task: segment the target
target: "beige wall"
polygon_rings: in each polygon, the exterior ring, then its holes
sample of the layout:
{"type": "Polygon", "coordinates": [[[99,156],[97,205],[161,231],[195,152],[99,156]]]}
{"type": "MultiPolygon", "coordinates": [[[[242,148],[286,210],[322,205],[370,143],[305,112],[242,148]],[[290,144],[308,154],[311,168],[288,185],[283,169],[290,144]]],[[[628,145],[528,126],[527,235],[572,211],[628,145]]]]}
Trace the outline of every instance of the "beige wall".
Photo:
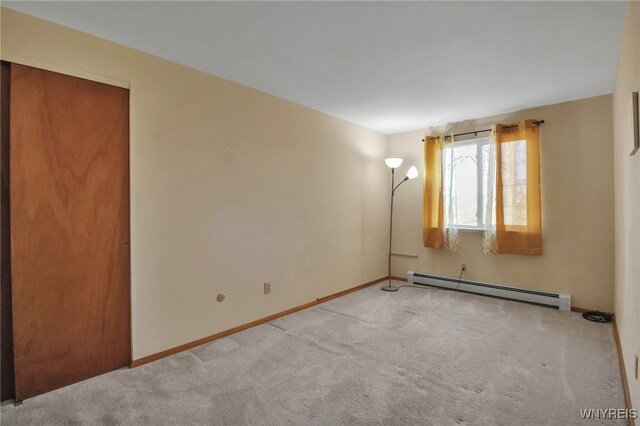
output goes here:
{"type": "Polygon", "coordinates": [[[381,277],[386,276],[387,206],[387,170],[383,162],[386,136],[252,89],[11,10],[2,9],[1,58],[43,63],[81,75],[120,80],[130,83],[133,348],[135,359],[189,342],[381,277]],[[272,294],[263,296],[264,281],[272,282],[272,294]],[[215,295],[225,290],[227,301],[217,304],[215,295]]]}
{"type": "Polygon", "coordinates": [[[630,1],[628,7],[613,99],[615,154],[615,276],[615,305],[616,319],[621,341],[622,350],[633,408],[640,409],[640,384],[634,373],[634,357],[638,354],[640,347],[640,161],[640,151],[630,158],[628,143],[630,136],[630,128],[628,116],[628,109],[632,91],[640,90],[640,2],[630,1]]]}
{"type": "MultiPolygon", "coordinates": [[[[461,232],[461,250],[454,253],[424,247],[422,241],[422,185],[405,184],[396,194],[396,209],[394,213],[394,252],[419,256],[415,258],[396,256],[393,261],[392,274],[404,276],[408,270],[434,273],[458,277],[461,263],[467,264],[465,278],[537,289],[552,290],[571,293],[573,306],[613,311],[613,193],[612,105],[610,95],[536,108],[500,116],[490,117],[456,124],[439,129],[456,133],[485,128],[497,122],[513,123],[526,118],[546,120],[541,129],[541,182],[543,234],[543,256],[503,255],[484,255],[481,251],[481,232],[461,232]]],[[[436,134],[436,128],[389,136],[388,155],[404,157],[407,164],[417,164],[422,176],[423,162],[423,148],[421,140],[426,134],[436,134]]]]}
{"type": "MultiPolygon", "coordinates": [[[[381,160],[388,154],[405,158],[402,172],[412,163],[422,170],[422,139],[427,130],[388,136],[383,135],[257,91],[119,45],[2,8],[1,58],[41,64],[98,80],[118,80],[131,86],[131,157],[132,283],[134,358],[137,359],[386,275],[388,169],[381,160]],[[271,281],[273,294],[264,297],[261,283],[271,281]],[[225,290],[228,299],[222,304],[215,302],[216,293],[225,290]]],[[[614,242],[613,237],[613,202],[612,97],[603,96],[466,122],[446,129],[456,132],[476,129],[497,122],[514,122],[523,118],[545,119],[541,134],[544,255],[535,257],[512,255],[485,256],[480,251],[480,233],[463,233],[461,252],[451,253],[423,248],[421,238],[422,186],[419,179],[403,184],[396,198],[394,251],[419,256],[415,258],[394,257],[394,276],[413,270],[457,276],[461,262],[467,264],[466,278],[572,293],[574,306],[613,311],[614,242]]],[[[637,342],[638,332],[622,325],[625,342],[637,342]]],[[[619,291],[616,308],[620,315],[628,301],[619,291]]],[[[615,219],[632,222],[628,201],[622,217],[619,211],[615,219]]],[[[631,168],[624,175],[627,185],[624,194],[631,195],[631,168]]],[[[624,267],[619,257],[617,272],[619,288],[624,267]]],[[[617,248],[626,247],[624,239],[619,228],[617,248]]],[[[624,53],[630,50],[628,22],[624,53]]],[[[632,200],[638,204],[637,185],[632,200]]],[[[623,160],[617,149],[616,164],[623,160]]],[[[633,176],[638,183],[638,167],[633,176]]]]}

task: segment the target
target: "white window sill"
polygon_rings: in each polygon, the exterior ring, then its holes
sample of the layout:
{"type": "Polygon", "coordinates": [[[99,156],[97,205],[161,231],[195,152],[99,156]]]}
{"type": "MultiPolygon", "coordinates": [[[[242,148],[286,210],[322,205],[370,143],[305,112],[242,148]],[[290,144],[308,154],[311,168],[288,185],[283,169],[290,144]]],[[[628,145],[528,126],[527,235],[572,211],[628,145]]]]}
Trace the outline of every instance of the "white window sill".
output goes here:
{"type": "Polygon", "coordinates": [[[480,228],[462,227],[458,227],[457,229],[462,232],[477,233],[481,233],[485,231],[485,229],[484,228],[480,228]]]}

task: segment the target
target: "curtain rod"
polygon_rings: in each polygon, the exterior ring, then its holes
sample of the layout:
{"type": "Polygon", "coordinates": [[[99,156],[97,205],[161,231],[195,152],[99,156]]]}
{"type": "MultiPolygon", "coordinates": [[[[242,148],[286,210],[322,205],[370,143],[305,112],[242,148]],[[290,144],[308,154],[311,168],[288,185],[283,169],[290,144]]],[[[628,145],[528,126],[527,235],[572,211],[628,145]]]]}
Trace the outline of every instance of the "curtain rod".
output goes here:
{"type": "MultiPolygon", "coordinates": [[[[487,132],[489,132],[493,129],[483,129],[481,130],[473,131],[464,133],[454,134],[453,137],[455,137],[469,135],[473,134],[477,136],[478,133],[487,132]]],[[[536,120],[532,123],[539,126],[545,122],[544,120],[536,120]]],[[[517,127],[520,125],[518,124],[513,124],[515,125],[503,126],[502,128],[506,129],[511,128],[517,127]]],[[[425,142],[426,138],[423,138],[421,142],[425,142]]],[[[449,138],[452,136],[446,135],[445,138],[449,138]]]]}

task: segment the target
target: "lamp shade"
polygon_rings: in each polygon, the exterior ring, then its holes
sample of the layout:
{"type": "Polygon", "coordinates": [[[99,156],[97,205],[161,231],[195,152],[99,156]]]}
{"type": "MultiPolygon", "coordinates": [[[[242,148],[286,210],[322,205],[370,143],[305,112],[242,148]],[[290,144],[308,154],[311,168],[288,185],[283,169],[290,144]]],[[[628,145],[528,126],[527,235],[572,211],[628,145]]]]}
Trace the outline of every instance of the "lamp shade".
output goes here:
{"type": "Polygon", "coordinates": [[[416,167],[414,166],[412,166],[408,171],[406,175],[407,178],[409,179],[413,179],[417,177],[418,175],[418,171],[416,167]]]}
{"type": "Polygon", "coordinates": [[[403,160],[402,158],[386,158],[385,161],[386,165],[390,168],[393,169],[397,168],[402,164],[403,160]]]}

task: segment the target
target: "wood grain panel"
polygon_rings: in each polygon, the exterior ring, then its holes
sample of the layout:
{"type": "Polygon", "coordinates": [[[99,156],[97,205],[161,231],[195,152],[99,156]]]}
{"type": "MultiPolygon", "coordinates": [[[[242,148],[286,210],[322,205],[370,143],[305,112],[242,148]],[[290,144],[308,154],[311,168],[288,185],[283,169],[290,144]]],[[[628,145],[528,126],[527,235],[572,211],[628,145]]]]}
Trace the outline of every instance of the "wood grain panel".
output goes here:
{"type": "Polygon", "coordinates": [[[13,353],[13,337],[11,297],[10,225],[9,188],[9,120],[10,64],[3,61],[0,64],[0,173],[1,177],[0,182],[0,266],[0,335],[1,339],[0,348],[0,400],[14,399],[15,393],[13,353]]]}
{"type": "Polygon", "coordinates": [[[12,290],[16,381],[16,399],[20,400],[127,365],[131,358],[129,253],[128,90],[12,63],[11,80],[10,154],[12,290]]]}

